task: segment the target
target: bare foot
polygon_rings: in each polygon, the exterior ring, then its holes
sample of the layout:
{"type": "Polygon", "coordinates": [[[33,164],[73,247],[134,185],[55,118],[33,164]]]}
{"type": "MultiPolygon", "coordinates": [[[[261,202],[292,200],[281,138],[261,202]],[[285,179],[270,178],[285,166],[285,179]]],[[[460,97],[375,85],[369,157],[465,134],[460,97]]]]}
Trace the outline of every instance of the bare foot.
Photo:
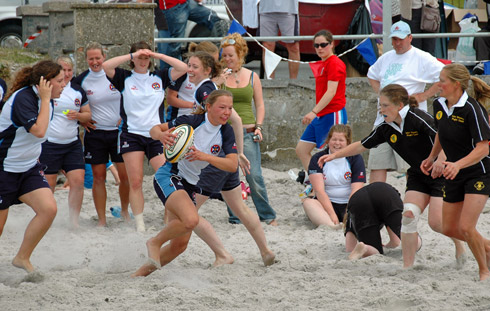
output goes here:
{"type": "Polygon", "coordinates": [[[126,210],[121,210],[121,216],[124,220],[125,222],[129,222],[131,221],[131,217],[128,211],[126,210]]]}
{"type": "Polygon", "coordinates": [[[29,273],[34,272],[35,270],[35,269],[32,265],[28,259],[24,260],[21,259],[16,256],[12,261],[12,264],[16,267],[22,269],[23,269],[29,273]]]}
{"type": "Polygon", "coordinates": [[[277,223],[276,219],[273,220],[268,223],[268,225],[273,226],[278,226],[278,221],[277,223]]]}
{"type": "Polygon", "coordinates": [[[144,276],[142,277],[145,277],[157,270],[161,268],[161,264],[153,259],[149,258],[146,263],[141,266],[137,271],[132,274],[131,275],[132,278],[144,276]]]}
{"type": "Polygon", "coordinates": [[[234,258],[228,253],[227,252],[225,256],[216,256],[216,259],[212,266],[213,267],[218,267],[222,266],[226,264],[233,264],[234,262],[234,258]]]}
{"type": "Polygon", "coordinates": [[[97,222],[97,227],[106,227],[107,225],[107,223],[105,221],[103,222],[99,220],[98,224],[97,222]]]}
{"type": "Polygon", "coordinates": [[[269,251],[263,254],[261,254],[262,258],[263,261],[265,266],[269,266],[275,263],[275,254],[271,251],[269,249],[269,251]]]}
{"type": "Polygon", "coordinates": [[[396,248],[400,245],[400,242],[394,242],[390,240],[389,243],[388,243],[385,245],[383,245],[384,247],[389,248],[391,249],[396,248]]]}
{"type": "Polygon", "coordinates": [[[481,273],[480,271],[480,281],[484,281],[490,278],[490,272],[481,273]]]}
{"type": "Polygon", "coordinates": [[[366,246],[363,242],[359,242],[349,256],[348,255],[349,260],[357,260],[363,257],[367,250],[366,246]]]}

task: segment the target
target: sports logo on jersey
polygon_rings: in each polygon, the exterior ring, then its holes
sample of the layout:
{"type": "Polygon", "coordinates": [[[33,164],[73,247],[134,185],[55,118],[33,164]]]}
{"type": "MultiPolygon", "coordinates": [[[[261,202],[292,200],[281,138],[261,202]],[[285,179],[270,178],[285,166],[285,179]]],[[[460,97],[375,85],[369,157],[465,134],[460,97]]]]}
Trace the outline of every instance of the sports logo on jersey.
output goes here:
{"type": "Polygon", "coordinates": [[[233,150],[237,149],[236,143],[234,143],[232,147],[232,149],[235,149],[233,150]]]}
{"type": "Polygon", "coordinates": [[[192,90],[193,89],[193,85],[190,83],[188,83],[185,87],[185,89],[189,89],[192,90]]]}
{"type": "Polygon", "coordinates": [[[117,91],[116,87],[111,83],[109,86],[110,90],[113,91],[117,91]]]}
{"type": "Polygon", "coordinates": [[[210,150],[212,154],[216,155],[217,154],[220,152],[221,148],[219,145],[213,145],[210,150]]]}
{"type": "Polygon", "coordinates": [[[129,147],[129,143],[128,145],[127,141],[124,141],[123,146],[122,144],[122,148],[128,148],[129,147]]]}
{"type": "Polygon", "coordinates": [[[79,99],[77,99],[79,98],[75,99],[74,103],[76,107],[80,107],[81,103],[79,99]]]}
{"type": "Polygon", "coordinates": [[[392,134],[390,137],[390,142],[392,143],[396,143],[397,141],[397,136],[396,134],[392,134]]]}
{"type": "Polygon", "coordinates": [[[485,187],[484,183],[482,181],[478,181],[474,184],[474,188],[479,191],[483,190],[485,187]]]}
{"type": "Polygon", "coordinates": [[[130,89],[134,91],[137,91],[138,89],[134,84],[133,87],[132,85],[130,89]]]}
{"type": "Polygon", "coordinates": [[[90,152],[89,151],[85,157],[87,159],[92,159],[92,156],[90,152]]]}
{"type": "Polygon", "coordinates": [[[436,119],[439,120],[442,118],[443,114],[443,112],[442,111],[438,111],[436,114],[436,119]]]}
{"type": "MultiPolygon", "coordinates": [[[[91,90],[87,90],[86,93],[88,95],[93,95],[93,91],[91,90]]],[[[111,86],[113,87],[112,83],[111,86]]],[[[110,86],[111,90],[112,90],[112,89],[110,86]]]]}
{"type": "Polygon", "coordinates": [[[351,180],[352,176],[352,173],[350,172],[346,172],[344,175],[344,179],[347,180],[351,180]]]}
{"type": "Polygon", "coordinates": [[[152,88],[155,90],[160,90],[161,87],[159,83],[156,82],[152,84],[152,88]]]}

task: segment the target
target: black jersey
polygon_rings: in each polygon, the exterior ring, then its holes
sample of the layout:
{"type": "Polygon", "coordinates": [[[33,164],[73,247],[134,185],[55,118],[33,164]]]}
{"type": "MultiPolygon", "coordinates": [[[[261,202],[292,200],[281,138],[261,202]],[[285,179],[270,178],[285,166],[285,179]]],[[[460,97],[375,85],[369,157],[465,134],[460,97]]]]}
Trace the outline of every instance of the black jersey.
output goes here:
{"type": "MultiPolygon", "coordinates": [[[[490,128],[488,122],[488,114],[483,106],[464,92],[458,103],[448,109],[446,98],[437,98],[433,104],[435,120],[440,142],[448,161],[455,162],[468,155],[475,147],[478,142],[490,139],[490,128]]],[[[486,156],[476,164],[461,170],[460,173],[467,174],[483,174],[490,171],[490,157],[486,156]]]]}
{"type": "Polygon", "coordinates": [[[360,142],[364,147],[369,149],[375,147],[380,144],[386,142],[410,165],[412,170],[416,170],[420,172],[420,163],[427,158],[432,149],[436,133],[436,129],[433,117],[426,112],[417,108],[410,108],[407,106],[400,111],[402,118],[402,123],[400,127],[392,122],[388,123],[384,122],[380,124],[365,138],[360,142]]]}

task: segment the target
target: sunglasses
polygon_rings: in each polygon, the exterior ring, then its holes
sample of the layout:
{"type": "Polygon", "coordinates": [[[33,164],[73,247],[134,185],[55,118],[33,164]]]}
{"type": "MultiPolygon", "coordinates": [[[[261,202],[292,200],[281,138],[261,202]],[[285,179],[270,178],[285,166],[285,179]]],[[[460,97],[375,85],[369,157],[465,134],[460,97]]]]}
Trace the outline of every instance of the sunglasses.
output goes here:
{"type": "Polygon", "coordinates": [[[315,43],[313,44],[314,48],[318,48],[320,47],[324,48],[328,46],[329,44],[330,46],[330,42],[324,42],[322,43],[315,43]]]}
{"type": "Polygon", "coordinates": [[[233,45],[237,42],[234,39],[230,38],[229,39],[225,39],[221,41],[221,45],[227,44],[232,45],[233,45]]]}

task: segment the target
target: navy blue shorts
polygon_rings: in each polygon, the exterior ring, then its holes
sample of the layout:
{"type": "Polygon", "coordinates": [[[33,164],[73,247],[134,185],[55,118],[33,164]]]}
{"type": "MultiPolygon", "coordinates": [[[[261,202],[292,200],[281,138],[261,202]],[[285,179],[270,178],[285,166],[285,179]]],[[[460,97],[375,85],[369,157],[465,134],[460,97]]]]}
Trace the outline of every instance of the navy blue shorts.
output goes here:
{"type": "Polygon", "coordinates": [[[451,203],[455,203],[464,201],[465,194],[475,194],[490,195],[490,174],[484,174],[486,175],[470,176],[461,176],[460,178],[456,177],[454,180],[445,180],[443,191],[443,201],[451,203]]]}
{"type": "Polygon", "coordinates": [[[129,133],[125,132],[119,132],[119,153],[122,154],[129,152],[138,151],[143,151],[148,159],[151,159],[156,156],[163,154],[163,145],[160,141],[154,140],[150,138],[136,134],[129,133]]]}
{"type": "Polygon", "coordinates": [[[44,175],[43,166],[38,162],[34,167],[23,173],[13,173],[0,170],[0,210],[8,209],[11,205],[23,203],[18,198],[25,194],[41,188],[50,188],[48,183],[44,175]]]}
{"type": "Polygon", "coordinates": [[[434,179],[430,176],[426,175],[419,171],[409,169],[407,172],[407,177],[408,175],[406,186],[406,191],[415,191],[427,194],[433,197],[442,197],[443,195],[442,189],[444,185],[444,178],[442,177],[434,179]]]}
{"type": "Polygon", "coordinates": [[[62,169],[67,172],[78,169],[85,169],[85,165],[82,146],[80,139],[68,144],[59,144],[46,141],[42,145],[42,150],[39,161],[46,166],[45,173],[48,174],[57,174],[62,169]]]}
{"type": "Polygon", "coordinates": [[[105,164],[109,162],[109,154],[112,162],[119,163],[123,162],[123,158],[118,152],[118,138],[119,130],[92,130],[89,132],[85,130],[84,141],[84,148],[85,162],[88,164],[105,164]]]}
{"type": "Polygon", "coordinates": [[[154,188],[158,196],[164,205],[171,194],[178,190],[185,190],[194,204],[196,204],[195,199],[195,194],[197,189],[195,185],[190,184],[182,177],[171,172],[172,164],[168,162],[159,168],[155,174],[153,182],[154,184],[154,188]]]}
{"type": "Polygon", "coordinates": [[[240,186],[240,182],[239,173],[238,169],[233,173],[221,170],[211,165],[204,168],[199,176],[199,180],[196,186],[200,189],[199,191],[202,195],[209,196],[214,193],[218,193],[221,191],[228,191],[240,186]]]}

